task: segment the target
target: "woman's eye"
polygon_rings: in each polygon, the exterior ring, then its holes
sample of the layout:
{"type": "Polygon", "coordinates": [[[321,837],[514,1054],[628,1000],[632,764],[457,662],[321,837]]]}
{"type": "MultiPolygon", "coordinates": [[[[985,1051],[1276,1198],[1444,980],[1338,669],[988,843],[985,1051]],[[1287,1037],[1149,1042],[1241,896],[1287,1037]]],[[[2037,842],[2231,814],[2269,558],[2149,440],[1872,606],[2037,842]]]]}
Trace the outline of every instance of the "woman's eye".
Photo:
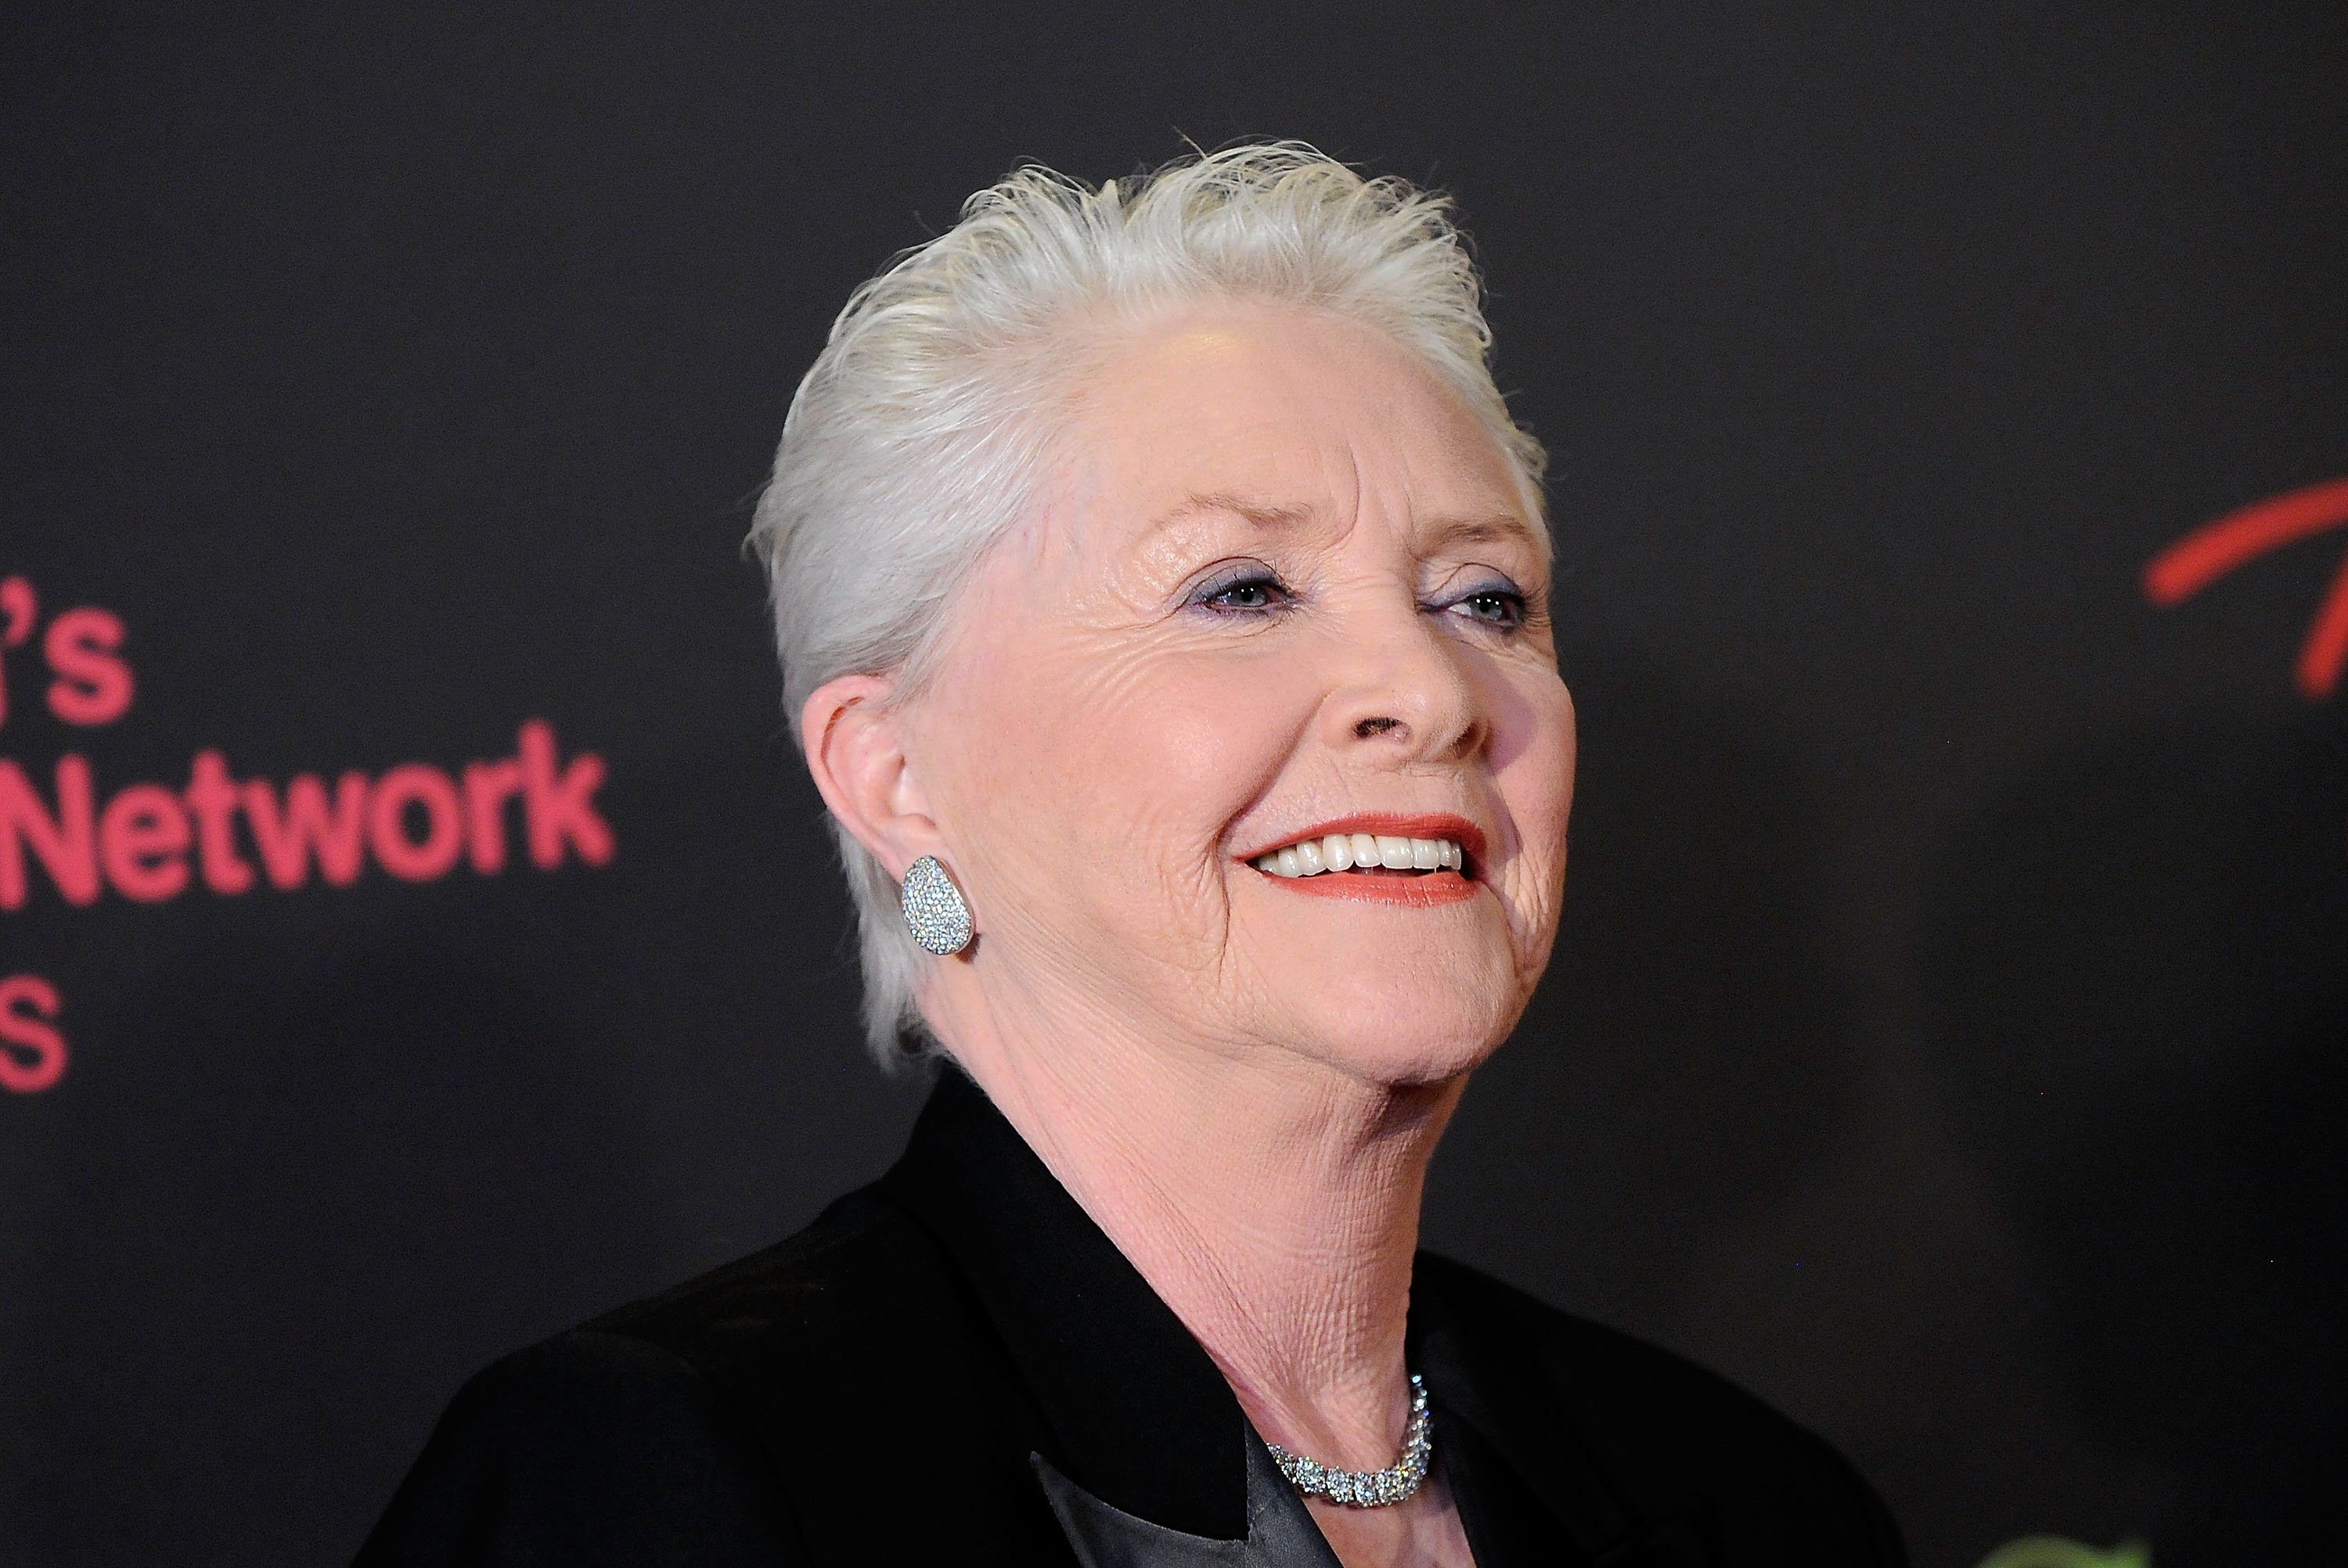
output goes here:
{"type": "Polygon", "coordinates": [[[1282,609],[1292,600],[1289,589],[1273,576],[1253,575],[1239,579],[1204,585],[1195,596],[1192,602],[1216,611],[1247,613],[1282,609]]]}
{"type": "Polygon", "coordinates": [[[1498,630],[1511,630],[1519,629],[1525,622],[1526,604],[1523,595],[1513,590],[1494,589],[1469,594],[1448,607],[1453,612],[1498,630]]]}

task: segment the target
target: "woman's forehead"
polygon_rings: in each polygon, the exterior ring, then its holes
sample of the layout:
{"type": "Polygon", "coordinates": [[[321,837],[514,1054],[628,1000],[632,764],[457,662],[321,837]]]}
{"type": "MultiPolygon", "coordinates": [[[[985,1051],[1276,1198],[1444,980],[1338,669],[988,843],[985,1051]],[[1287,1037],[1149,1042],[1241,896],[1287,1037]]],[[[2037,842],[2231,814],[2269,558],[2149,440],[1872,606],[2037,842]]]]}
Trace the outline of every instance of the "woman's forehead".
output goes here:
{"type": "Polygon", "coordinates": [[[1242,316],[1186,323],[1145,334],[1097,362],[1075,400],[1075,426],[1065,446],[1067,510],[1099,524],[1114,519],[1131,545],[1178,533],[1228,532],[1235,526],[1290,537],[1353,527],[1369,515],[1433,538],[1518,537],[1538,548],[1538,521],[1526,516],[1511,462],[1477,414],[1414,356],[1375,331],[1348,321],[1259,309],[1242,316]]]}

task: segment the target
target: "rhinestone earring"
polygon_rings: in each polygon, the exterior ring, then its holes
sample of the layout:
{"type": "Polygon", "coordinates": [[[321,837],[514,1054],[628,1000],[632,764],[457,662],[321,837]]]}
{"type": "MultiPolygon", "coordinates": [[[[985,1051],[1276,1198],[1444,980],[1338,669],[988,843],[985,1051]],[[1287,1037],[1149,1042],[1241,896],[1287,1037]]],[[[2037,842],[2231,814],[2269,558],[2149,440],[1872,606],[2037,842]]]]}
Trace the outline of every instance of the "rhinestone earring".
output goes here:
{"type": "Polygon", "coordinates": [[[945,958],[960,951],[971,942],[974,934],[971,911],[963,897],[940,860],[926,854],[914,861],[903,877],[901,891],[902,911],[908,930],[921,947],[933,955],[945,958]]]}

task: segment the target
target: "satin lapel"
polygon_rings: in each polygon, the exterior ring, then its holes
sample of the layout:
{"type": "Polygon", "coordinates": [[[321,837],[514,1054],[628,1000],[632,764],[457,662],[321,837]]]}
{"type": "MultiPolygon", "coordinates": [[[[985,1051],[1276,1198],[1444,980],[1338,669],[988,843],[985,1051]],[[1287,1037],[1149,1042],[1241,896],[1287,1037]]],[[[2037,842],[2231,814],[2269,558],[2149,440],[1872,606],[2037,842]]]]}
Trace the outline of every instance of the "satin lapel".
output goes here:
{"type": "Polygon", "coordinates": [[[1240,1540],[1213,1539],[1170,1530],[1118,1510],[1077,1487],[1040,1455],[1030,1456],[1042,1486],[1083,1568],[1340,1568],[1339,1563],[1301,1500],[1279,1471],[1261,1441],[1251,1432],[1247,1442],[1247,1536],[1240,1540]]]}

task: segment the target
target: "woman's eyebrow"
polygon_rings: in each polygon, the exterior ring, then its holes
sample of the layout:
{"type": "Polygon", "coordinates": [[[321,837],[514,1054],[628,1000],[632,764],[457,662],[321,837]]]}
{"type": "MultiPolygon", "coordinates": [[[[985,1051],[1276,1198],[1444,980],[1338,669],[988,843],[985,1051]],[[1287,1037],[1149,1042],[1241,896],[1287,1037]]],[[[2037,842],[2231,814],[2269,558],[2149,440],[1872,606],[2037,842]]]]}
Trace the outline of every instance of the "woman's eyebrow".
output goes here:
{"type": "MultiPolygon", "coordinates": [[[[1258,529],[1274,531],[1311,521],[1318,512],[1310,503],[1279,503],[1227,491],[1194,492],[1148,524],[1140,538],[1148,539],[1205,514],[1219,512],[1237,516],[1258,529]]],[[[1430,549],[1499,542],[1514,544],[1541,554],[1541,540],[1531,525],[1515,512],[1433,520],[1425,526],[1430,549]]]]}
{"type": "Polygon", "coordinates": [[[1431,545],[1437,547],[1510,541],[1540,552],[1540,541],[1532,528],[1520,517],[1511,512],[1479,518],[1435,520],[1428,525],[1431,545]]]}

